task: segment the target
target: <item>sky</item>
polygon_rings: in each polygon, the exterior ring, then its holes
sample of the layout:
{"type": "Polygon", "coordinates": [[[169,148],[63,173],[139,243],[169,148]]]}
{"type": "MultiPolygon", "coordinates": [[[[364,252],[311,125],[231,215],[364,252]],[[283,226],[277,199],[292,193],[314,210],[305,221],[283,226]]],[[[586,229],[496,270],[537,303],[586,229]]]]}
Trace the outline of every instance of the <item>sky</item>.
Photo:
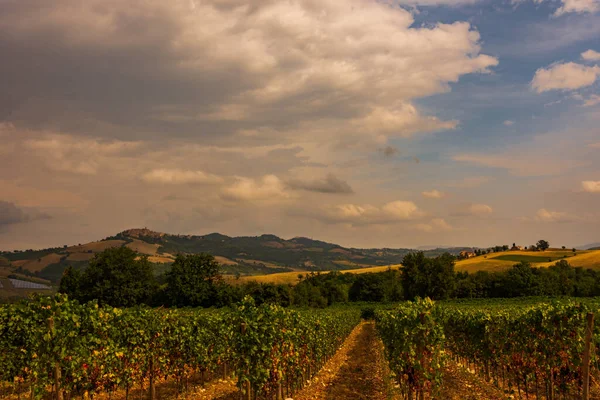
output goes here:
{"type": "Polygon", "coordinates": [[[1,0],[0,11],[0,250],[38,248],[98,240],[136,226],[178,234],[276,235],[286,238],[304,236],[354,247],[482,246],[535,243],[539,239],[570,247],[600,241],[600,0],[255,0],[248,2],[232,0],[1,0]]]}

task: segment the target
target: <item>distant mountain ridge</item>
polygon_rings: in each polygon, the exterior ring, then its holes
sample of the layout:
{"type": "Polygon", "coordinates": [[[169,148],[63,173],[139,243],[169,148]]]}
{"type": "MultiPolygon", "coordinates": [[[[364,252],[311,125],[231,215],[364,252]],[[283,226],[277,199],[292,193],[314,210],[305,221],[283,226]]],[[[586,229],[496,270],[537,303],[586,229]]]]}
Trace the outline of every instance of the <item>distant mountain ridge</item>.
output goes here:
{"type": "Polygon", "coordinates": [[[581,246],[577,246],[576,248],[578,249],[585,250],[599,250],[600,248],[600,242],[594,242],[596,243],[592,243],[581,246]]]}
{"type": "MultiPolygon", "coordinates": [[[[144,228],[126,230],[96,242],[91,243],[38,250],[0,252],[0,277],[11,275],[20,278],[40,278],[57,283],[68,265],[78,268],[84,268],[95,254],[107,248],[126,246],[148,256],[149,260],[155,264],[157,273],[165,272],[178,253],[195,253],[204,252],[212,254],[222,264],[224,273],[248,275],[287,272],[296,270],[309,271],[339,270],[399,264],[405,255],[414,250],[407,248],[372,248],[368,249],[348,248],[335,244],[300,236],[289,239],[284,239],[272,234],[232,237],[218,233],[212,233],[204,235],[189,235],[171,234],[154,231],[144,228]]],[[[472,248],[462,247],[445,249],[433,249],[424,251],[429,256],[435,256],[447,251],[456,254],[463,250],[472,248]]]]}

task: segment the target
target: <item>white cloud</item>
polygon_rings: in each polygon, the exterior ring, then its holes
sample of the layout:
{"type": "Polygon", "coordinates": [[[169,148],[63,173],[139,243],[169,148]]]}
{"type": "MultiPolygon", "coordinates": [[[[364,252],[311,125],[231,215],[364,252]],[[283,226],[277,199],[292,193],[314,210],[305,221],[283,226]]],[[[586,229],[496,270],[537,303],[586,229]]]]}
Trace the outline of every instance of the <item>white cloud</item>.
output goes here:
{"type": "Polygon", "coordinates": [[[600,95],[593,94],[587,99],[585,101],[583,105],[585,107],[591,107],[600,104],[600,95]]]}
{"type": "Polygon", "coordinates": [[[592,193],[600,193],[600,181],[583,181],[582,184],[584,191],[592,193]]]}
{"type": "Polygon", "coordinates": [[[436,232],[449,231],[453,229],[452,226],[447,223],[444,219],[440,218],[434,218],[428,224],[422,223],[424,224],[416,224],[415,228],[424,232],[436,232]]]}
{"type": "Polygon", "coordinates": [[[557,63],[553,64],[547,68],[541,68],[537,70],[531,83],[532,88],[539,93],[551,90],[572,90],[592,85],[596,80],[600,74],[600,66],[595,66],[591,67],[571,62],[566,63],[557,63]]]}
{"type": "Polygon", "coordinates": [[[394,201],[384,205],[382,208],[383,213],[393,219],[398,220],[405,220],[414,218],[421,215],[421,213],[418,208],[413,202],[409,201],[394,201]]]}
{"type": "Polygon", "coordinates": [[[445,196],[445,193],[442,192],[438,190],[434,189],[435,190],[428,191],[424,191],[421,193],[424,197],[429,198],[433,198],[437,199],[441,198],[445,196]]]}
{"type": "Polygon", "coordinates": [[[535,220],[542,222],[565,222],[571,220],[571,217],[567,213],[554,211],[550,211],[544,208],[537,210],[535,220]]]}
{"type": "Polygon", "coordinates": [[[582,59],[586,60],[587,61],[600,61],[600,52],[599,52],[591,49],[586,51],[581,54],[582,59]]]}
{"type": "Polygon", "coordinates": [[[265,175],[259,180],[243,177],[237,177],[234,183],[222,191],[221,196],[224,200],[243,201],[275,201],[291,197],[286,190],[283,182],[276,175],[265,175]]]}
{"type": "Polygon", "coordinates": [[[472,4],[479,2],[481,0],[379,0],[382,2],[393,5],[396,4],[414,6],[452,6],[450,7],[472,4]]]}
{"type": "Polygon", "coordinates": [[[557,9],[553,15],[558,16],[568,13],[593,13],[600,10],[600,2],[597,0],[562,0],[562,6],[557,9]]]}
{"type": "Polygon", "coordinates": [[[347,223],[355,225],[382,224],[394,223],[402,221],[414,220],[425,215],[412,201],[402,201],[398,200],[387,203],[380,207],[370,205],[342,204],[334,206],[325,210],[323,214],[316,217],[327,221],[337,223],[347,223]]]}
{"type": "Polygon", "coordinates": [[[141,176],[143,180],[150,183],[175,184],[211,184],[223,182],[223,178],[201,171],[184,170],[180,169],[155,169],[141,176]]]}
{"type": "MultiPolygon", "coordinates": [[[[139,137],[141,133],[189,139],[191,132],[202,132],[205,143],[237,139],[244,142],[268,141],[274,137],[281,143],[298,142],[302,139],[323,145],[350,136],[381,144],[387,136],[408,137],[419,133],[453,129],[458,121],[446,121],[423,113],[414,104],[415,99],[449,91],[450,85],[466,74],[487,72],[499,62],[496,58],[481,53],[480,34],[468,22],[417,24],[410,11],[375,1],[353,0],[300,0],[286,1],[258,0],[246,5],[230,1],[148,0],[131,5],[127,2],[99,0],[55,0],[47,7],[31,7],[21,2],[11,2],[8,12],[0,13],[0,32],[9,32],[3,54],[13,65],[36,64],[38,76],[71,76],[78,95],[76,101],[60,80],[46,86],[31,84],[28,73],[20,73],[18,68],[5,68],[11,75],[2,77],[12,83],[6,98],[26,97],[39,100],[42,104],[22,112],[31,121],[50,120],[61,129],[74,126],[75,114],[82,132],[106,132],[108,126],[112,135],[139,137]],[[71,61],[50,60],[45,55],[49,47],[71,61]],[[157,121],[168,123],[169,130],[162,130],[157,121]],[[135,101],[137,93],[144,93],[143,101],[135,101]],[[104,60],[99,74],[98,58],[104,60]]],[[[450,4],[457,0],[432,0],[450,4]]]]}
{"type": "Polygon", "coordinates": [[[485,216],[491,214],[493,211],[492,207],[488,205],[484,204],[472,204],[469,208],[470,213],[475,216],[485,216]]]}
{"type": "Polygon", "coordinates": [[[81,138],[76,136],[61,134],[46,134],[39,138],[25,140],[22,145],[28,150],[34,152],[37,156],[45,161],[47,167],[52,170],[87,175],[95,175],[106,157],[112,156],[134,150],[141,146],[140,142],[112,140],[108,141],[100,139],[81,138]]]}
{"type": "Polygon", "coordinates": [[[515,124],[515,121],[510,120],[506,120],[502,123],[506,126],[511,126],[515,124]]]}

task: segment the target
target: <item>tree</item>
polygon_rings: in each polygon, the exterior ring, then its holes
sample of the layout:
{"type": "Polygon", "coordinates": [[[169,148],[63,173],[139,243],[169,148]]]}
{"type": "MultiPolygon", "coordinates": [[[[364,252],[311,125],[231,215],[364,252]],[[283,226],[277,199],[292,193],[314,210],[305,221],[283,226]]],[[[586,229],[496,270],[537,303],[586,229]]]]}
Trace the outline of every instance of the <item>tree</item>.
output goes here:
{"type": "Polygon", "coordinates": [[[549,248],[549,242],[545,240],[539,240],[536,245],[536,246],[539,250],[544,251],[549,248]]]}
{"type": "Polygon", "coordinates": [[[172,304],[178,306],[209,307],[216,304],[218,290],[220,288],[216,287],[222,283],[219,264],[211,254],[201,253],[200,254],[178,255],[175,260],[170,271],[167,274],[167,295],[172,304]]]}
{"type": "Polygon", "coordinates": [[[80,271],[75,269],[71,266],[68,266],[65,270],[59,284],[59,293],[64,293],[75,299],[81,299],[81,281],[82,275],[80,271]]]}
{"type": "Polygon", "coordinates": [[[402,285],[404,294],[406,299],[411,300],[417,297],[430,297],[434,299],[447,299],[452,293],[455,288],[454,257],[447,253],[435,258],[426,258],[423,252],[408,253],[403,259],[402,264],[402,285]]]}
{"type": "Polygon", "coordinates": [[[152,271],[151,265],[146,256],[141,256],[132,249],[125,247],[107,249],[95,255],[90,261],[90,265],[83,273],[79,279],[79,292],[72,292],[76,286],[77,274],[74,270],[70,270],[63,278],[67,281],[61,285],[67,294],[72,296],[81,301],[88,301],[96,298],[100,304],[106,304],[117,307],[127,307],[142,304],[150,304],[156,289],[156,283],[152,271]]]}

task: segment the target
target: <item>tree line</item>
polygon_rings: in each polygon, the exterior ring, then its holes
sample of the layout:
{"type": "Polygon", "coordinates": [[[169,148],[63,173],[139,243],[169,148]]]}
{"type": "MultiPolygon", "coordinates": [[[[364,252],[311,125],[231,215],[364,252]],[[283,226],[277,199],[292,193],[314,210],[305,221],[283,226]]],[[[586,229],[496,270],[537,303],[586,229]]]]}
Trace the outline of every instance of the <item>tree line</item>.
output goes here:
{"type": "Polygon", "coordinates": [[[429,297],[436,300],[455,298],[484,298],[534,296],[600,296],[600,271],[571,267],[565,259],[548,268],[537,268],[525,262],[518,263],[508,270],[501,272],[479,271],[475,273],[457,272],[454,267],[456,258],[448,253],[432,258],[426,257],[423,252],[414,252],[406,255],[399,270],[389,269],[383,272],[355,274],[336,272],[299,274],[296,285],[286,284],[260,283],[252,281],[243,283],[226,281],[221,275],[219,263],[209,254],[179,254],[167,273],[154,277],[152,265],[147,258],[126,247],[108,249],[95,255],[86,269],[67,268],[60,283],[59,291],[82,302],[97,299],[99,303],[122,307],[144,304],[152,306],[183,307],[223,307],[238,302],[247,295],[252,296],[257,304],[272,303],[288,306],[324,307],[334,304],[352,302],[393,302],[420,297],[429,297]]]}

